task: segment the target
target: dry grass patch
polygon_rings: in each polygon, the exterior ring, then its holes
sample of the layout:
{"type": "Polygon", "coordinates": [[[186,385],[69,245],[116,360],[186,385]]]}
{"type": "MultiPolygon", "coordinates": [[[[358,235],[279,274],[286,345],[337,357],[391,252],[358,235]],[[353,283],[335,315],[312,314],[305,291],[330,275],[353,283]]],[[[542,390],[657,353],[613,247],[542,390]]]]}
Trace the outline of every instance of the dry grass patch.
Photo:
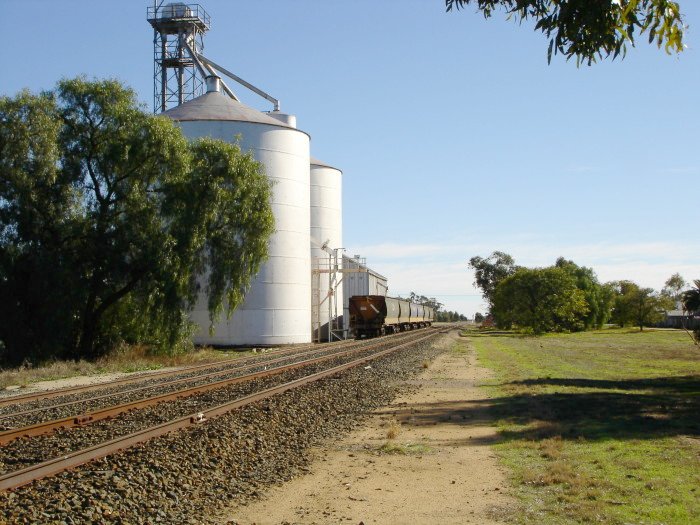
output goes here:
{"type": "Polygon", "coordinates": [[[546,469],[541,478],[541,484],[546,485],[565,484],[571,487],[578,485],[579,481],[578,476],[571,464],[561,460],[557,460],[546,466],[546,469]]]}
{"type": "Polygon", "coordinates": [[[396,439],[401,431],[401,427],[398,422],[394,420],[388,426],[386,434],[386,438],[390,440],[396,439]]]}
{"type": "Polygon", "coordinates": [[[563,442],[561,436],[557,436],[542,440],[539,445],[539,449],[541,452],[542,457],[553,460],[560,459],[562,455],[563,446],[563,442]]]}
{"type": "Polygon", "coordinates": [[[243,352],[223,352],[208,348],[202,348],[190,352],[169,356],[150,354],[146,347],[140,346],[121,345],[109,354],[94,361],[79,360],[75,361],[54,361],[37,366],[24,365],[14,369],[0,370],[0,388],[15,387],[24,388],[36,382],[61,379],[78,376],[125,372],[126,373],[213,362],[239,356],[243,352]]]}
{"type": "Polygon", "coordinates": [[[665,490],[669,490],[669,480],[661,478],[653,478],[645,483],[645,488],[650,491],[665,490]]]}
{"type": "Polygon", "coordinates": [[[563,485],[566,489],[566,493],[570,495],[577,494],[582,490],[587,490],[598,485],[592,480],[582,475],[575,470],[572,465],[562,460],[556,460],[546,465],[543,469],[524,471],[522,478],[523,483],[529,485],[542,486],[563,485]]]}
{"type": "Polygon", "coordinates": [[[77,361],[56,361],[40,367],[32,367],[27,365],[23,365],[15,369],[0,371],[0,388],[15,387],[26,388],[32,383],[47,380],[59,379],[82,375],[87,375],[99,373],[95,364],[82,360],[77,361]]]}

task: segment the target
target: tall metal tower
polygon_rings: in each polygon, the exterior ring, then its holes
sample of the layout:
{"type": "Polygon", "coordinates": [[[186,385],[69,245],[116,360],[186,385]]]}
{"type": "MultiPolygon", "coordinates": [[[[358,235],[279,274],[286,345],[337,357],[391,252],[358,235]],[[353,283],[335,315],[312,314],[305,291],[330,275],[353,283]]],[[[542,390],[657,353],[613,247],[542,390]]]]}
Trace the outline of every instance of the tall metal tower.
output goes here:
{"type": "Polygon", "coordinates": [[[174,2],[163,5],[164,0],[154,0],[154,5],[147,8],[147,19],[154,31],[154,113],[159,113],[199,96],[203,91],[203,78],[197,74],[199,67],[194,58],[203,50],[203,35],[210,29],[210,17],[199,4],[189,4],[174,2]]]}

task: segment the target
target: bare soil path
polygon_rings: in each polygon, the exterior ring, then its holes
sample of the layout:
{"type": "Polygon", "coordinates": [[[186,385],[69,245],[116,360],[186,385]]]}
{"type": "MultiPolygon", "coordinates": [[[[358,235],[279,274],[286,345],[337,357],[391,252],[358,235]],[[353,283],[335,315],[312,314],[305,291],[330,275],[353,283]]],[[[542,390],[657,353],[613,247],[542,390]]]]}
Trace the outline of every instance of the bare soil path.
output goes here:
{"type": "MultiPolygon", "coordinates": [[[[492,427],[486,414],[466,420],[465,414],[472,412],[473,402],[488,396],[475,385],[489,375],[489,371],[479,367],[473,350],[462,341],[463,348],[469,348],[465,354],[449,349],[432,362],[415,382],[419,388],[377,412],[360,428],[337,442],[313,451],[314,457],[309,473],[267,491],[262,499],[245,506],[234,507],[224,514],[223,523],[252,524],[326,524],[330,523],[379,524],[498,524],[516,509],[517,503],[508,493],[507,472],[499,465],[489,445],[497,438],[496,428],[492,427]]],[[[452,348],[458,339],[457,334],[443,343],[452,348]]]]}

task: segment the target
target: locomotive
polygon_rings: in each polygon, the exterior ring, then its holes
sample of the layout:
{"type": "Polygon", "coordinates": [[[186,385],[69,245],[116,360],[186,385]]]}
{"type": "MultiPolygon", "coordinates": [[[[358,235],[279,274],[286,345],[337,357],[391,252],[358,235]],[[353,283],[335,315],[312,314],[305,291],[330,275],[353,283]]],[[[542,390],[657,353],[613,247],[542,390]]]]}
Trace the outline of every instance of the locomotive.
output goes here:
{"type": "Polygon", "coordinates": [[[412,303],[406,300],[376,295],[367,295],[365,296],[352,296],[349,300],[349,312],[350,316],[349,325],[356,338],[372,337],[430,326],[434,320],[434,308],[420,304],[412,303]]]}

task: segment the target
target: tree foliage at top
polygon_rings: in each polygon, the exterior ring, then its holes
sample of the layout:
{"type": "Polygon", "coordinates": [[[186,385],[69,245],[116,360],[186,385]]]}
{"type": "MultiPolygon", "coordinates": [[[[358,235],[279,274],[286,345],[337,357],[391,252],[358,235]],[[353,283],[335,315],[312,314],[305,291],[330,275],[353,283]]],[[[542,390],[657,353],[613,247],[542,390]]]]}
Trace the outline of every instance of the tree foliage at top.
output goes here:
{"type": "Polygon", "coordinates": [[[498,284],[495,292],[492,313],[499,327],[509,329],[514,327],[531,330],[537,334],[556,331],[571,331],[582,330],[585,326],[584,321],[589,311],[584,292],[578,288],[575,276],[560,267],[550,267],[546,268],[521,268],[498,284]]]}
{"type": "Polygon", "coordinates": [[[682,297],[682,290],[686,287],[686,283],[682,276],[678,273],[674,273],[665,283],[662,293],[670,298],[676,302],[681,301],[682,297]]]}
{"type": "Polygon", "coordinates": [[[198,297],[201,279],[207,293],[212,321],[227,305],[232,308],[239,304],[249,282],[267,255],[267,241],[273,230],[269,184],[259,164],[234,145],[208,139],[189,144],[171,120],[141,111],[131,90],[112,80],[90,82],[80,78],[61,81],[54,91],[35,95],[25,91],[13,98],[0,97],[0,318],[0,353],[5,361],[39,360],[51,357],[95,357],[119,341],[142,342],[166,348],[184,340],[190,329],[187,315],[198,297]]]}
{"type": "Polygon", "coordinates": [[[469,266],[475,269],[476,285],[480,287],[491,307],[490,311],[498,327],[523,329],[539,333],[550,331],[573,331],[587,329],[600,328],[609,320],[615,291],[611,286],[600,284],[593,269],[576,265],[573,261],[560,257],[552,267],[529,269],[517,266],[513,258],[505,253],[497,251],[487,258],[473,257],[469,266]]]}
{"type": "Polygon", "coordinates": [[[412,302],[433,308],[435,313],[435,320],[439,322],[447,322],[466,321],[468,317],[455,311],[448,311],[444,310],[444,304],[439,302],[436,298],[423,295],[411,291],[409,296],[407,299],[412,302]]]}
{"type": "Polygon", "coordinates": [[[611,313],[611,309],[614,298],[614,292],[612,287],[604,285],[599,282],[595,273],[591,268],[583,267],[577,265],[572,261],[559,257],[556,262],[555,266],[567,272],[575,279],[577,288],[582,291],[588,308],[588,312],[582,320],[584,329],[600,329],[609,320],[611,313]]]}
{"type": "Polygon", "coordinates": [[[630,325],[638,326],[642,331],[644,326],[649,326],[663,319],[665,311],[674,307],[673,301],[665,295],[657,293],[651,288],[644,288],[631,281],[624,280],[612,284],[616,292],[612,314],[612,321],[621,326],[630,325]]]}
{"type": "Polygon", "coordinates": [[[481,289],[484,298],[491,308],[493,302],[493,298],[497,285],[504,279],[515,272],[519,268],[515,264],[513,257],[501,251],[494,251],[491,255],[485,258],[478,256],[473,257],[469,260],[468,267],[474,270],[475,278],[474,285],[481,289]]]}
{"type": "Polygon", "coordinates": [[[646,34],[650,43],[655,42],[659,48],[663,46],[667,53],[680,52],[684,49],[683,41],[684,29],[683,17],[677,2],[666,0],[446,0],[447,11],[474,6],[488,19],[500,8],[517,21],[534,20],[536,31],[541,31],[549,40],[547,58],[550,63],[553,54],[562,54],[568,59],[576,57],[577,62],[590,64],[601,58],[625,56],[628,43],[634,46],[636,36],[646,34]]]}

